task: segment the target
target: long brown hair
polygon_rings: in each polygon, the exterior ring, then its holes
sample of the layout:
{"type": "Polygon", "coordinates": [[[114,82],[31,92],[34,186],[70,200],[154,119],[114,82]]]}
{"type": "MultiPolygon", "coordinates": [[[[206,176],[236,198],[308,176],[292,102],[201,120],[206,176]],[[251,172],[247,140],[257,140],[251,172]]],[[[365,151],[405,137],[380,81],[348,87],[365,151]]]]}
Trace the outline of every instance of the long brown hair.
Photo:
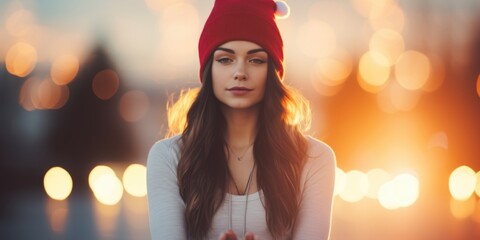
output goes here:
{"type": "MultiPolygon", "coordinates": [[[[300,128],[302,123],[309,123],[309,110],[308,105],[301,95],[290,89],[282,83],[275,69],[273,62],[269,60],[266,88],[260,109],[258,121],[258,131],[253,148],[253,153],[257,166],[257,184],[264,194],[264,205],[266,212],[266,219],[269,230],[274,238],[278,238],[287,234],[292,230],[298,211],[300,188],[300,175],[307,156],[307,143],[300,128]]],[[[212,59],[210,57],[202,77],[203,84],[187,113],[185,128],[180,139],[180,156],[177,173],[180,194],[186,206],[185,214],[187,234],[190,239],[203,239],[210,230],[214,215],[221,205],[227,190],[228,174],[227,160],[224,150],[226,146],[224,135],[226,128],[226,121],[220,109],[221,104],[216,98],[213,92],[211,74],[212,59]]]]}

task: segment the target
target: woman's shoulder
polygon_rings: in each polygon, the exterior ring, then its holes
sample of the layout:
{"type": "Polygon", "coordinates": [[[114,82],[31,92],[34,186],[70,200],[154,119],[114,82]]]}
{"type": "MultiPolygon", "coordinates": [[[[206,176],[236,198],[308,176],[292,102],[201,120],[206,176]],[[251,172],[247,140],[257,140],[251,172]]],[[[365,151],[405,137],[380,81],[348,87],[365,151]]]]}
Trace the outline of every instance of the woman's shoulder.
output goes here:
{"type": "Polygon", "coordinates": [[[308,155],[311,157],[319,157],[323,156],[324,157],[335,158],[333,149],[327,144],[324,142],[314,137],[310,136],[306,136],[306,139],[308,143],[308,155]]]}
{"type": "Polygon", "coordinates": [[[336,159],[335,154],[333,150],[329,145],[322,141],[318,139],[311,136],[306,136],[306,139],[308,143],[308,147],[307,156],[308,159],[306,163],[306,166],[312,165],[321,166],[336,166],[336,159]]]}
{"type": "Polygon", "coordinates": [[[336,160],[335,154],[331,147],[326,143],[311,136],[305,136],[308,143],[307,159],[303,167],[301,185],[303,189],[307,188],[318,183],[324,185],[322,186],[331,187],[335,178],[336,160]]]}
{"type": "Polygon", "coordinates": [[[181,137],[181,135],[174,135],[174,136],[160,140],[159,140],[152,145],[151,150],[168,150],[177,149],[179,148],[179,144],[181,137]]]}
{"type": "Polygon", "coordinates": [[[154,143],[150,149],[147,162],[150,165],[154,164],[165,163],[169,165],[176,165],[178,162],[179,145],[180,143],[181,135],[175,135],[175,136],[163,139],[158,141],[154,143]]]}

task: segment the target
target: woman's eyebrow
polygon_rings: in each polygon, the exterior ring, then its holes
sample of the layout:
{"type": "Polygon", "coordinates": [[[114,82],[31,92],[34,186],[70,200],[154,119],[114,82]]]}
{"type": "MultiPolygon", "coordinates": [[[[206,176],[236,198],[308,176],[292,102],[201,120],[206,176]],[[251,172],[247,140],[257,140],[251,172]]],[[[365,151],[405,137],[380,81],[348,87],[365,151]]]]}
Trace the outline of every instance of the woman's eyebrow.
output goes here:
{"type": "Polygon", "coordinates": [[[253,49],[248,51],[247,54],[252,54],[263,51],[263,52],[267,52],[262,48],[257,48],[259,49],[253,49]]]}
{"type": "Polygon", "coordinates": [[[232,54],[235,54],[235,51],[231,49],[219,47],[215,49],[215,51],[220,50],[225,51],[232,54]]]}
{"type": "MultiPolygon", "coordinates": [[[[235,54],[235,51],[232,49],[225,48],[221,47],[219,47],[214,50],[217,51],[215,50],[220,50],[233,54],[235,54]]],[[[253,49],[248,51],[247,54],[252,54],[263,51],[263,52],[267,52],[262,48],[257,48],[259,49],[253,49]]]]}

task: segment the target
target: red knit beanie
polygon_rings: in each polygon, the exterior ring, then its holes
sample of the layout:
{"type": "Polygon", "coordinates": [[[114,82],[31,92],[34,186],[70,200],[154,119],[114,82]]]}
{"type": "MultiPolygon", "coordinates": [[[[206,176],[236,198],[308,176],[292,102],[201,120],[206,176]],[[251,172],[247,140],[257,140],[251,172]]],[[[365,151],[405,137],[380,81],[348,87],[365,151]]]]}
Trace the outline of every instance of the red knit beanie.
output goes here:
{"type": "Polygon", "coordinates": [[[205,70],[205,63],[211,55],[213,50],[220,45],[226,42],[236,40],[243,40],[253,42],[265,49],[275,64],[281,78],[283,79],[284,70],[283,61],[283,41],[275,21],[275,14],[282,10],[286,16],[288,13],[288,6],[283,2],[279,1],[275,2],[272,0],[215,0],[214,6],[206,22],[200,37],[198,46],[200,63],[200,78],[205,70]]]}

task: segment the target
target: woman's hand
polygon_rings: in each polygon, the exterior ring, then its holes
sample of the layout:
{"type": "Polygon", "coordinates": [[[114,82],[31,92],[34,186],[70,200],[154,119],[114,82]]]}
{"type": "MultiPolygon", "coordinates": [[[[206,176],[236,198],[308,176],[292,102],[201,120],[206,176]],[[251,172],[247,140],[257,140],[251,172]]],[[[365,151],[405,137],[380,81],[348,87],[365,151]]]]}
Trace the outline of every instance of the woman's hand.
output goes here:
{"type": "Polygon", "coordinates": [[[248,232],[247,232],[244,238],[244,240],[260,240],[259,237],[259,236],[252,234],[254,233],[248,232]]]}
{"type": "Polygon", "coordinates": [[[232,231],[231,229],[227,231],[222,233],[219,237],[219,240],[238,240],[237,236],[236,235],[233,231],[233,229],[232,231]]]}
{"type": "MultiPolygon", "coordinates": [[[[238,240],[238,238],[234,231],[230,229],[230,230],[227,231],[223,233],[219,236],[219,240],[238,240]]],[[[259,237],[250,232],[247,232],[244,238],[244,240],[259,240],[259,237]]]]}

